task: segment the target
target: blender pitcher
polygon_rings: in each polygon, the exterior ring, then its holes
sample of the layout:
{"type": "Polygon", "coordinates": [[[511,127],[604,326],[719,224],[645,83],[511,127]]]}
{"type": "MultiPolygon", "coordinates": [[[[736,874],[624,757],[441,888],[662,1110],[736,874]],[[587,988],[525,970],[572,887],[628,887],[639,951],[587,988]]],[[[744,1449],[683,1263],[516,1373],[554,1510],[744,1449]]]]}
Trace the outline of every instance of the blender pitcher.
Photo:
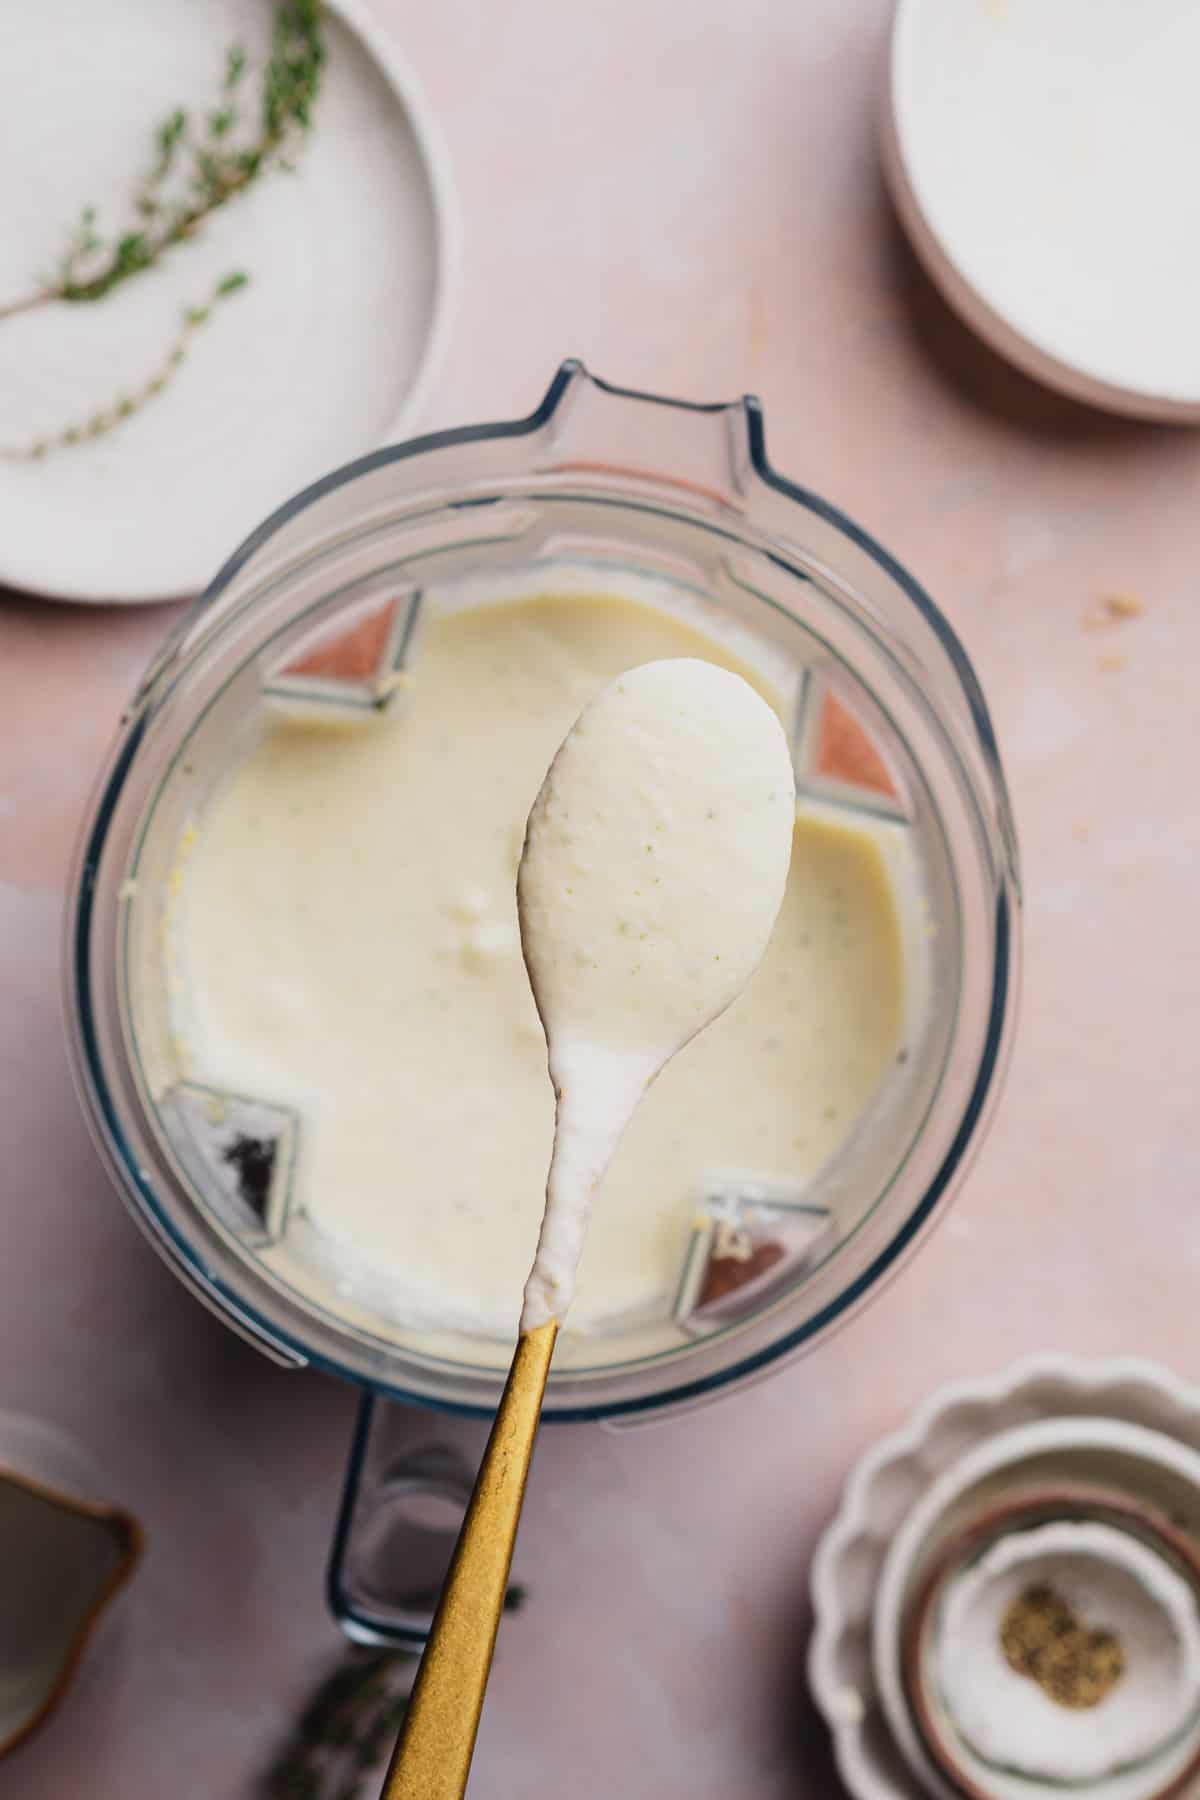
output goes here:
{"type": "Polygon", "coordinates": [[[487,1418],[499,1395],[513,1342],[406,1321],[368,1270],[330,1266],[290,1193],[290,1168],[303,1150],[303,1120],[268,1098],[194,1087],[174,1059],[163,946],[179,853],[210,795],[265,712],[338,710],[370,721],[400,704],[426,612],[536,592],[645,596],[745,651],[782,695],[802,801],[872,830],[896,891],[908,991],[902,1051],[849,1136],[799,1192],[713,1191],[680,1240],[678,1285],[655,1312],[596,1336],[564,1330],[543,1411],[548,1420],[625,1419],[681,1407],[759,1374],[844,1320],[908,1253],[947,1197],[978,1141],[1005,1063],[1016,995],[1019,884],[1011,814],[990,719],[976,676],[947,621],[910,576],[847,517],[771,469],[758,402],[698,406],[615,389],[566,362],[529,418],[433,434],[365,457],[314,484],[253,532],[167,639],[130,704],[84,831],[66,932],[67,1010],[75,1075],[103,1158],[133,1213],[180,1278],[230,1325],[279,1362],[334,1372],[365,1389],[332,1564],[333,1607],[350,1634],[371,1642],[420,1637],[431,1591],[384,1592],[373,1574],[403,1540],[435,1589],[471,1480],[470,1458],[445,1445],[411,1448],[413,1406],[487,1418]],[[767,1231],[773,1247],[769,1270],[732,1288],[708,1278],[723,1255],[750,1256],[767,1231]]]}

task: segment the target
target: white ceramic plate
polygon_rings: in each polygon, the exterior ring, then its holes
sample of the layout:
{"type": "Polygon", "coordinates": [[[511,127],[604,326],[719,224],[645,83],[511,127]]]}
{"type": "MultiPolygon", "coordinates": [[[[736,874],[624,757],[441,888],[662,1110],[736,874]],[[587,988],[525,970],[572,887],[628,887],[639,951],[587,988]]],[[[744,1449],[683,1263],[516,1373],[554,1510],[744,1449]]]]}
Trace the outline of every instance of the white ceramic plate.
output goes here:
{"type": "MultiPolygon", "coordinates": [[[[272,172],[207,222],[195,238],[97,304],[50,305],[0,321],[0,444],[18,447],[87,417],[145,381],[167,353],[183,313],[233,270],[251,277],[192,337],[186,361],[162,393],[108,436],[31,461],[0,459],[0,582],[63,600],[136,602],[194,593],[203,587],[241,537],[284,499],[333,466],[408,432],[422,405],[442,355],[461,269],[458,209],[444,148],[403,58],[352,0],[326,0],[327,63],[314,125],[292,172],[272,172]]],[[[100,226],[121,224],[129,195],[152,155],[152,127],[180,104],[204,113],[218,96],[226,46],[239,41],[252,53],[241,96],[249,116],[273,11],[269,0],[40,0],[0,9],[0,98],[7,142],[21,152],[4,177],[5,230],[0,239],[0,304],[26,293],[58,260],[84,205],[97,206],[100,226]]]]}
{"type": "Polygon", "coordinates": [[[1176,0],[898,0],[883,129],[884,168],[903,224],[928,271],[969,325],[996,350],[1051,387],[1111,411],[1163,421],[1200,421],[1200,229],[1190,172],[1200,156],[1200,112],[1195,103],[1195,73],[1200,60],[1200,7],[1176,0]]]}
{"type": "MultiPolygon", "coordinates": [[[[1047,1355],[1020,1362],[994,1379],[948,1385],[929,1397],[904,1428],[874,1445],[850,1472],[839,1511],[819,1542],[811,1573],[815,1620],[808,1672],[813,1696],[830,1728],[840,1775],[856,1800],[918,1800],[942,1790],[917,1747],[926,1780],[919,1780],[892,1736],[876,1686],[872,1655],[872,1627],[889,1550],[930,1486],[997,1434],[1047,1419],[1112,1419],[1168,1435],[1192,1451],[1200,1451],[1200,1393],[1157,1365],[1134,1358],[1096,1364],[1047,1355]]],[[[942,1492],[950,1496],[959,1484],[949,1479],[942,1492]]]]}

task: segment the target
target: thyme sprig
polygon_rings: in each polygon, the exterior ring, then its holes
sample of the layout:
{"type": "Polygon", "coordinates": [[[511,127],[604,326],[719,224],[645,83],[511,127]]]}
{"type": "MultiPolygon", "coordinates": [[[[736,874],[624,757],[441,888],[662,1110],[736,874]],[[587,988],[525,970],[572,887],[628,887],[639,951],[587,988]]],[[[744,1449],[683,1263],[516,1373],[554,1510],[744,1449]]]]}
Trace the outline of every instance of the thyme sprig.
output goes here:
{"type": "Polygon", "coordinates": [[[95,206],[83,209],[55,275],[27,296],[0,307],[0,319],[52,302],[84,303],[100,300],[126,281],[155,266],[166,251],[193,236],[205,220],[272,168],[289,166],[300,137],[311,126],[325,60],[320,0],[278,0],[273,16],[270,55],[263,69],[257,112],[250,133],[243,132],[242,88],[248,65],[245,49],[236,43],[226,50],[218,100],[199,119],[185,108],[176,108],[155,128],[153,160],[134,193],[131,219],[113,236],[102,234],[95,206]]]}
{"type": "Polygon", "coordinates": [[[292,1737],[257,1789],[260,1800],[367,1800],[366,1780],[392,1747],[407,1707],[412,1657],[383,1653],[353,1653],[322,1682],[300,1717],[292,1737]]]}
{"type": "MultiPolygon", "coordinates": [[[[379,1770],[392,1750],[405,1715],[416,1666],[416,1653],[353,1650],[323,1679],[304,1708],[287,1741],[255,1788],[255,1800],[373,1800],[379,1790],[379,1770]]],[[[526,1589],[513,1585],[506,1594],[505,1612],[515,1612],[526,1602],[526,1589]]]]}
{"type": "Polygon", "coordinates": [[[185,362],[194,333],[210,321],[214,311],[224,300],[245,286],[250,278],[243,271],[234,271],[222,278],[204,303],[188,307],[184,313],[177,333],[160,365],[140,386],[121,393],[106,406],[70,425],[34,439],[25,445],[0,445],[0,457],[6,460],[40,460],[52,451],[75,447],[98,439],[140,412],[146,404],[160,395],[185,362]]]}

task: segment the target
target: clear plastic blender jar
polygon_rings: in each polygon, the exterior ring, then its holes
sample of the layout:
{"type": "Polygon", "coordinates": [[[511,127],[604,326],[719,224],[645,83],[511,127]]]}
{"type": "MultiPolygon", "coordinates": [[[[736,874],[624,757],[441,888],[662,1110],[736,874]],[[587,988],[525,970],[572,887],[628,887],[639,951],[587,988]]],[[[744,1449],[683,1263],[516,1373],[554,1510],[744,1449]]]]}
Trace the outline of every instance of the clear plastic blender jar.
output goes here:
{"type": "MultiPolygon", "coordinates": [[[[754,1376],[827,1332],[866,1298],[914,1245],[962,1173],[998,1088],[1013,1017],[1018,953],[1018,874],[1010,809],[987,707],[970,664],[944,617],[905,571],[847,518],[771,469],[756,401],[701,407],[615,390],[568,362],[528,419],[435,434],[376,453],[330,475],[278,511],[243,544],[159,652],[128,709],[85,830],[68,926],[67,1007],[76,1074],[104,1160],[135,1215],[179,1276],[229,1323],[279,1362],[333,1371],[366,1389],[334,1574],[371,1516],[358,1480],[370,1468],[376,1397],[484,1416],[498,1397],[510,1346],[460,1331],[415,1330],[310,1252],[303,1213],[286,1204],[286,1170],[304,1123],[252,1096],[199,1093],[168,1077],[170,1021],[161,943],[177,847],[264,707],[388,709],[398,691],[422,611],[504,591],[647,593],[757,658],[786,699],[801,797],[880,832],[898,879],[910,993],[903,1051],[847,1140],[803,1192],[794,1252],[723,1307],[699,1308],[690,1270],[711,1248],[702,1220],[681,1252],[680,1288],[654,1320],[595,1344],[566,1337],[547,1393],[547,1419],[619,1419],[679,1407],[754,1376]],[[228,1133],[237,1124],[275,1151],[254,1205],[228,1179],[228,1133]],[[831,725],[848,720],[869,752],[856,771],[829,759],[831,725]]],[[[341,1599],[342,1620],[364,1637],[405,1631],[401,1615],[367,1624],[341,1599]]],[[[455,1493],[459,1475],[440,1467],[433,1485],[455,1493]]]]}

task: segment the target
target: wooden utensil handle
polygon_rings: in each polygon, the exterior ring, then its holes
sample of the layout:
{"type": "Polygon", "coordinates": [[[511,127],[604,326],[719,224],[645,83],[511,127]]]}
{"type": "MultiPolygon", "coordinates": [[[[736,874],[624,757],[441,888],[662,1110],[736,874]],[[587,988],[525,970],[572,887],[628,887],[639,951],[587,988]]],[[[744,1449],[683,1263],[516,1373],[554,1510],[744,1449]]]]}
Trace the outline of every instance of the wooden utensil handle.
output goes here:
{"type": "Polygon", "coordinates": [[[382,1800],[462,1800],[466,1787],[505,1594],[527,1476],[558,1326],[554,1320],[520,1337],[446,1579],[399,1738],[383,1788],[382,1800]]]}

